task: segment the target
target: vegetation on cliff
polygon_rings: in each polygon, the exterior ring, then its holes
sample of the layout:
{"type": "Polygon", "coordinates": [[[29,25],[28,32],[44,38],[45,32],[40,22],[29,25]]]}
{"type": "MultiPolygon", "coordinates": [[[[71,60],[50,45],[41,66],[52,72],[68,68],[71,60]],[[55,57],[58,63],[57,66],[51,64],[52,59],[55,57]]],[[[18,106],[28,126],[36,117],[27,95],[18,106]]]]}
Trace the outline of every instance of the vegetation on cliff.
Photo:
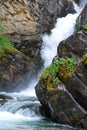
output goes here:
{"type": "Polygon", "coordinates": [[[23,56],[27,59],[30,60],[31,58],[26,56],[25,54],[18,50],[13,46],[9,40],[8,36],[6,35],[6,31],[3,24],[3,18],[1,14],[0,15],[0,57],[2,57],[6,55],[6,53],[16,52],[17,53],[23,56]]]}
{"type": "Polygon", "coordinates": [[[76,59],[75,57],[66,57],[62,58],[59,58],[61,59],[57,60],[44,70],[40,78],[40,82],[44,82],[42,83],[46,85],[48,90],[50,90],[56,88],[61,84],[62,84],[63,81],[65,83],[70,76],[75,72],[77,64],[76,59]]]}
{"type": "Polygon", "coordinates": [[[83,29],[87,30],[87,24],[84,24],[82,25],[83,29]]]}

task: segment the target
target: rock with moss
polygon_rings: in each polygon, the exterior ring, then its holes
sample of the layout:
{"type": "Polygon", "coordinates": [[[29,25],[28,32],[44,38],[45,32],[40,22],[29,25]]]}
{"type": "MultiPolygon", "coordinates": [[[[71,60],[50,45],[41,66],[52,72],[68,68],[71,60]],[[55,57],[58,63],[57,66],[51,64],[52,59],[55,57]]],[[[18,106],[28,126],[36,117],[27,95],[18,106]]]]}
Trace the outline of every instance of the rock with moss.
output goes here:
{"type": "Polygon", "coordinates": [[[74,74],[74,75],[71,76],[66,84],[66,88],[72,95],[79,104],[87,111],[87,72],[86,57],[87,59],[86,55],[87,55],[86,53],[83,57],[82,61],[80,62],[74,74]]]}
{"type": "Polygon", "coordinates": [[[24,82],[24,75],[28,74],[26,73],[29,72],[29,69],[31,65],[31,58],[28,57],[24,54],[15,48],[14,47],[5,36],[1,35],[0,36],[0,91],[4,90],[5,91],[9,89],[10,92],[10,89],[17,87],[17,85],[24,82]]]}
{"type": "Polygon", "coordinates": [[[87,69],[84,63],[82,63],[84,58],[84,57],[86,57],[86,54],[80,62],[78,66],[78,60],[74,57],[69,57],[61,58],[53,63],[43,71],[43,72],[38,83],[35,88],[36,90],[37,97],[38,97],[43,107],[45,116],[56,122],[64,124],[68,124],[77,127],[82,127],[82,125],[85,129],[86,125],[86,121],[85,119],[83,123],[82,121],[86,115],[87,111],[87,79],[87,69]],[[85,127],[84,125],[85,122],[85,127]]]}
{"type": "Polygon", "coordinates": [[[72,96],[67,90],[66,85],[72,76],[73,75],[74,75],[77,69],[77,62],[75,57],[64,57],[66,58],[61,58],[53,63],[48,67],[44,70],[37,85],[36,86],[36,93],[43,107],[45,116],[46,116],[52,120],[59,123],[73,125],[73,126],[77,126],[78,122],[80,122],[80,118],[81,119],[85,116],[86,112],[85,111],[72,96]]]}

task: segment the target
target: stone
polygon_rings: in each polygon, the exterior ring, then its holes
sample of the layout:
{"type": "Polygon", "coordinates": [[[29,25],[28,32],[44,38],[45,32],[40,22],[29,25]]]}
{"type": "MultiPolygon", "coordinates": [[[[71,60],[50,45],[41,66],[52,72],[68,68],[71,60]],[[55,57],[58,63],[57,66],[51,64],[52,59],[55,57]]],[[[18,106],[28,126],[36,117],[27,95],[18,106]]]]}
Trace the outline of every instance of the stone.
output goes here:
{"type": "Polygon", "coordinates": [[[60,43],[57,50],[57,53],[59,57],[70,56],[75,55],[76,58],[77,56],[77,59],[81,59],[83,55],[87,52],[87,34],[85,32],[81,31],[80,31],[76,33],[71,36],[65,40],[61,42],[60,43]]]}

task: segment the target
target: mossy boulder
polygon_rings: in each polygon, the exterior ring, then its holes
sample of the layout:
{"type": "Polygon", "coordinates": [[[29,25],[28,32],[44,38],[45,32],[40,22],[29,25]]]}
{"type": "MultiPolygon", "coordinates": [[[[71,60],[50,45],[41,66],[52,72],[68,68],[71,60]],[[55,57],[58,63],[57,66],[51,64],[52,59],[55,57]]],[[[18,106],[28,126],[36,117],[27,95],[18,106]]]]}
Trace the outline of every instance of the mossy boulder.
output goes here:
{"type": "Polygon", "coordinates": [[[67,82],[68,78],[75,72],[77,64],[76,61],[75,57],[64,57],[66,58],[61,58],[58,60],[54,61],[54,63],[53,63],[48,67],[44,70],[40,78],[39,82],[44,83],[42,84],[46,84],[45,85],[48,91],[49,90],[56,89],[59,85],[60,87],[60,84],[67,82]]]}
{"type": "Polygon", "coordinates": [[[45,115],[46,116],[52,120],[59,123],[72,125],[77,126],[78,122],[85,116],[85,112],[83,108],[76,102],[72,96],[67,90],[66,85],[67,83],[70,79],[75,73],[77,69],[77,62],[76,58],[72,56],[73,57],[67,57],[61,58],[53,63],[43,71],[43,72],[38,83],[35,88],[36,89],[36,93],[40,101],[43,106],[44,111],[45,115]]]}

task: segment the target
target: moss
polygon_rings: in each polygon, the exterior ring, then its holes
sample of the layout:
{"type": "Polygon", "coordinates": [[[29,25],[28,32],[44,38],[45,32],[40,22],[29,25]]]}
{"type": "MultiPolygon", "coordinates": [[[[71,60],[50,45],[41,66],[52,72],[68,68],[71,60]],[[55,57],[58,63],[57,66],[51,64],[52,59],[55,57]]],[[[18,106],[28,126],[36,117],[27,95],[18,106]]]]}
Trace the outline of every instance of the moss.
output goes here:
{"type": "Polygon", "coordinates": [[[83,54],[82,63],[85,65],[87,65],[87,52],[84,56],[83,54]]]}
{"type": "Polygon", "coordinates": [[[71,75],[73,74],[76,69],[76,65],[77,67],[76,62],[76,61],[75,57],[70,57],[72,58],[66,57],[65,58],[61,58],[53,63],[48,67],[44,70],[40,78],[40,81],[38,81],[43,83],[41,84],[44,84],[46,86],[47,90],[56,89],[59,85],[60,87],[60,83],[61,85],[63,81],[65,83],[70,76],[71,75]]]}
{"type": "Polygon", "coordinates": [[[83,24],[85,25],[82,25],[83,29],[87,30],[87,24],[83,24]]]}
{"type": "Polygon", "coordinates": [[[4,57],[8,54],[6,53],[13,53],[13,52],[17,53],[22,56],[24,57],[29,61],[31,61],[31,58],[27,56],[22,52],[16,49],[10,42],[6,36],[2,35],[0,35],[0,57],[4,57]]]}
{"type": "Polygon", "coordinates": [[[28,60],[29,61],[31,61],[31,58],[27,56],[22,52],[18,50],[10,43],[9,39],[6,34],[6,31],[3,24],[3,17],[1,13],[0,15],[0,57],[1,57],[5,56],[4,57],[8,54],[6,53],[13,53],[14,52],[22,56],[28,60]]]}
{"type": "Polygon", "coordinates": [[[59,73],[59,79],[64,83],[66,83],[68,79],[75,71],[77,67],[77,65],[76,58],[74,57],[68,58],[70,57],[66,57],[62,59],[62,62],[60,66],[59,65],[59,70],[58,75],[59,73]]]}

